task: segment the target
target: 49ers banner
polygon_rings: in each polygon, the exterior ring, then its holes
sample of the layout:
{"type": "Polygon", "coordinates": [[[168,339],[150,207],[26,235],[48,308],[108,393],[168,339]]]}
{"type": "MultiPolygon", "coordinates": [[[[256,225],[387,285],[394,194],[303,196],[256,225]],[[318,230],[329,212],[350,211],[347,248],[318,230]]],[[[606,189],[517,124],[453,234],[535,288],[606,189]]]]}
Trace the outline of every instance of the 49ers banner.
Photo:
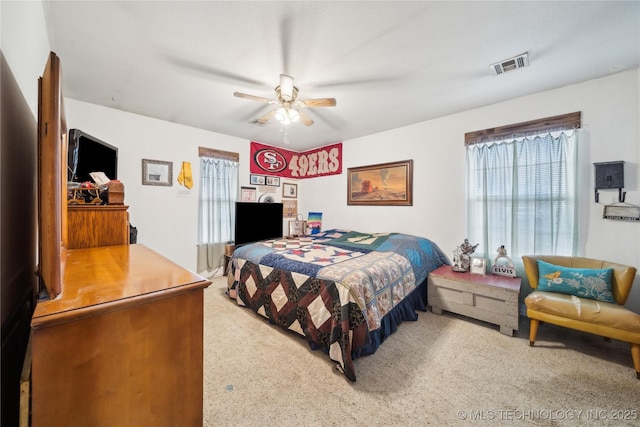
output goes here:
{"type": "Polygon", "coordinates": [[[300,153],[251,141],[251,154],[250,173],[268,175],[299,179],[341,174],[342,154],[342,143],[339,143],[300,153]]]}

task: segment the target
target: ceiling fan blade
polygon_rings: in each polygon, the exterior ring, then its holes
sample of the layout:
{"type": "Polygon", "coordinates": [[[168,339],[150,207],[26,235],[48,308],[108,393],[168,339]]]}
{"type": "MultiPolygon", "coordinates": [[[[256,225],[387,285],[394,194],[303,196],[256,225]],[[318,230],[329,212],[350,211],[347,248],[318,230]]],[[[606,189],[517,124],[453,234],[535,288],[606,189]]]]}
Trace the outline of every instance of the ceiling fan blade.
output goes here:
{"type": "Polygon", "coordinates": [[[276,110],[271,110],[270,112],[261,117],[250,122],[250,123],[255,124],[261,126],[265,125],[275,114],[276,110]]]}
{"type": "Polygon", "coordinates": [[[265,87],[265,82],[252,79],[220,69],[209,66],[201,62],[191,60],[184,57],[168,54],[163,56],[166,60],[166,61],[181,69],[190,73],[210,78],[214,78],[219,81],[233,82],[235,84],[241,83],[245,85],[260,87],[265,87]]]}
{"type": "Polygon", "coordinates": [[[271,100],[263,97],[260,97],[243,93],[238,92],[234,92],[234,96],[237,97],[267,103],[272,103],[275,102],[271,100]]]}
{"type": "Polygon", "coordinates": [[[301,111],[298,111],[300,118],[300,119],[306,126],[310,126],[314,124],[314,121],[307,115],[303,111],[299,110],[301,111]]]}
{"type": "Polygon", "coordinates": [[[327,107],[336,106],[337,103],[335,98],[321,98],[319,99],[311,99],[301,100],[302,103],[307,107],[327,107]]]}
{"type": "Polygon", "coordinates": [[[293,81],[293,77],[289,76],[285,74],[280,74],[280,95],[284,101],[291,101],[293,98],[294,85],[293,81]]]}

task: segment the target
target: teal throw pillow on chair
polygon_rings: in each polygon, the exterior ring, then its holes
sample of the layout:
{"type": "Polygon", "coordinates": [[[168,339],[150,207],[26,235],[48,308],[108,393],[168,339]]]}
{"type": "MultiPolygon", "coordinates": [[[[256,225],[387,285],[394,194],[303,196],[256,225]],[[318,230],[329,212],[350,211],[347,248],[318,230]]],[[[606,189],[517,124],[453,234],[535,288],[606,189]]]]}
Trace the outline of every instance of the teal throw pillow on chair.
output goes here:
{"type": "Polygon", "coordinates": [[[574,295],[579,297],[597,300],[611,303],[615,303],[611,285],[613,270],[612,268],[602,269],[572,268],[555,265],[539,260],[537,261],[539,274],[538,290],[574,295]]]}

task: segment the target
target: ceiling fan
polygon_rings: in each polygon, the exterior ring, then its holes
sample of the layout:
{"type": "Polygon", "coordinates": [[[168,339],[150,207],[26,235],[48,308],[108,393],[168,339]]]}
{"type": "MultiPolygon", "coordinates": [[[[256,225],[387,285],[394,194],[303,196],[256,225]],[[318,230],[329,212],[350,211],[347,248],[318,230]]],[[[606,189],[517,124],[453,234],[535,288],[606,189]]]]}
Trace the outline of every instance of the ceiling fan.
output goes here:
{"type": "Polygon", "coordinates": [[[294,81],[293,77],[281,73],[280,78],[280,85],[275,88],[276,96],[275,100],[270,99],[238,92],[234,92],[234,96],[241,98],[277,105],[278,106],[263,116],[250,122],[261,126],[265,124],[274,117],[284,125],[290,124],[300,120],[307,126],[311,126],[315,123],[307,114],[302,111],[303,108],[328,107],[336,106],[336,102],[335,98],[327,98],[309,99],[303,100],[297,99],[298,92],[298,88],[294,86],[294,81]]]}

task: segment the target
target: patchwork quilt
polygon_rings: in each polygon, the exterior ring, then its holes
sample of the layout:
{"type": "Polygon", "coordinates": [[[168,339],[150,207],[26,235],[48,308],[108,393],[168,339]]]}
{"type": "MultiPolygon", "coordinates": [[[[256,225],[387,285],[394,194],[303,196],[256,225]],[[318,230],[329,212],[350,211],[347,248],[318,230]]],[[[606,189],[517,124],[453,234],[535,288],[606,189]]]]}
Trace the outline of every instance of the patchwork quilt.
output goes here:
{"type": "Polygon", "coordinates": [[[449,262],[439,247],[428,239],[399,233],[378,233],[372,234],[337,229],[295,239],[268,240],[236,248],[230,261],[228,281],[229,295],[240,305],[248,307],[282,327],[303,335],[313,348],[324,348],[336,365],[351,381],[356,380],[351,353],[370,343],[370,333],[381,327],[383,317],[389,313],[425,281],[429,272],[449,262]]]}

